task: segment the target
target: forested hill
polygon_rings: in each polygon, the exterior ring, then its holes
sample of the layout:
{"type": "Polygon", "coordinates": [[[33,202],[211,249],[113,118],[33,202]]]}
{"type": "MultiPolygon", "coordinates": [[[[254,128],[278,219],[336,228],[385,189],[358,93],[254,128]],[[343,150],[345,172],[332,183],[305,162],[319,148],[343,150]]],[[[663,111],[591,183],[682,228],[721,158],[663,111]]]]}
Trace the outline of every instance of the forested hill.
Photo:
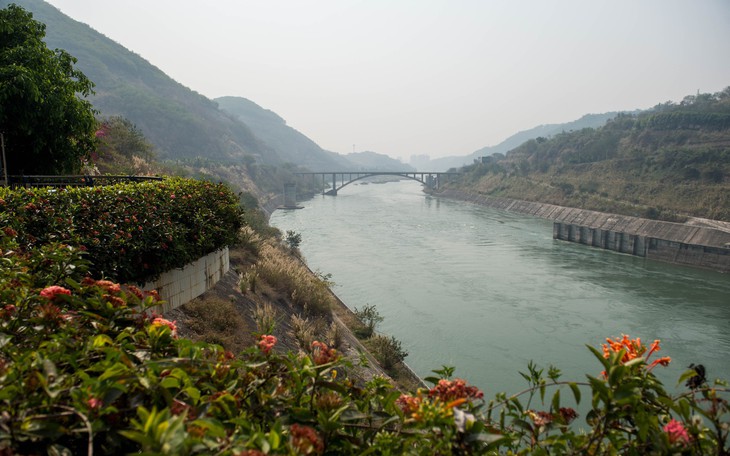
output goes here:
{"type": "Polygon", "coordinates": [[[603,127],[558,134],[549,139],[541,137],[527,141],[506,154],[483,158],[483,162],[465,167],[466,177],[457,187],[464,191],[654,218],[681,220],[687,215],[730,221],[730,86],[721,92],[688,96],[678,103],[669,102],[637,114],[620,114],[603,127]]]}
{"type": "Polygon", "coordinates": [[[446,171],[451,168],[457,168],[471,164],[482,157],[499,153],[503,154],[529,140],[539,137],[543,137],[548,138],[560,133],[580,130],[584,128],[597,128],[603,126],[606,122],[619,114],[619,112],[610,112],[598,114],[588,114],[584,115],[579,119],[569,122],[558,124],[546,124],[537,126],[514,134],[498,144],[491,146],[487,146],[477,150],[468,156],[452,156],[434,159],[428,163],[423,165],[429,169],[446,171]]]}
{"type": "Polygon", "coordinates": [[[73,20],[42,0],[0,0],[0,8],[15,3],[33,13],[34,19],[46,24],[46,43],[50,49],[64,49],[79,60],[76,65],[95,85],[95,95],[89,99],[104,118],[118,115],[128,119],[139,128],[154,146],[160,157],[186,163],[249,164],[277,165],[286,163],[317,168],[330,168],[340,161],[348,163],[343,156],[323,150],[303,135],[291,129],[275,114],[271,113],[284,128],[273,132],[269,123],[243,118],[220,109],[218,103],[176,82],[151,63],[86,25],[73,20]]]}
{"type": "Polygon", "coordinates": [[[246,98],[229,96],[215,99],[221,109],[231,114],[247,125],[269,146],[285,161],[304,166],[314,171],[346,169],[351,168],[352,164],[341,155],[323,150],[320,146],[300,132],[288,126],[285,120],[275,113],[262,107],[246,98]]]}
{"type": "Polygon", "coordinates": [[[267,163],[276,163],[281,161],[274,151],[263,143],[246,125],[219,109],[216,103],[174,81],[152,64],[86,25],[69,18],[54,7],[40,0],[0,0],[0,7],[5,7],[10,3],[15,3],[33,13],[34,19],[46,24],[46,43],[50,49],[64,49],[79,60],[75,66],[94,82],[96,95],[90,99],[103,116],[121,115],[136,124],[156,147],[161,158],[182,159],[202,156],[219,161],[236,161],[247,154],[267,163]]]}

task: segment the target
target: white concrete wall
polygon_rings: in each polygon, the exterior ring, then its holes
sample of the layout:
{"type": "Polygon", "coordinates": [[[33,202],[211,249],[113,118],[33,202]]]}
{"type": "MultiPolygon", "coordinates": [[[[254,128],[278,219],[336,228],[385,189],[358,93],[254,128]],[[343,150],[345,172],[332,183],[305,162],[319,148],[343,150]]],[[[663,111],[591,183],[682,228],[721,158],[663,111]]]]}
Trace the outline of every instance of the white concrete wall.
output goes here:
{"type": "Polygon", "coordinates": [[[162,307],[161,314],[184,304],[199,296],[214,286],[230,268],[228,247],[213,252],[181,268],[163,273],[157,281],[146,283],[143,289],[148,290],[156,289],[162,300],[166,301],[162,307]]]}

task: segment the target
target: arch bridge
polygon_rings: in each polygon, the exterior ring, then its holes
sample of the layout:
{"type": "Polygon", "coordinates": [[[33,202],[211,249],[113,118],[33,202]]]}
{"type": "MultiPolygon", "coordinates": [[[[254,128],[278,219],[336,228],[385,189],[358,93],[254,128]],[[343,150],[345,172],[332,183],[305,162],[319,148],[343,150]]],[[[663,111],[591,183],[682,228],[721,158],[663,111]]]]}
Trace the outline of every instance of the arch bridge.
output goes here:
{"type": "Polygon", "coordinates": [[[297,172],[296,175],[311,175],[314,177],[321,176],[323,185],[325,189],[327,177],[331,178],[331,188],[328,190],[323,190],[323,194],[336,196],[339,190],[352,183],[369,177],[378,176],[395,176],[414,180],[421,183],[431,190],[438,190],[441,183],[442,183],[451,176],[459,175],[461,173],[453,172],[404,172],[372,171],[335,171],[331,172],[297,172]]]}

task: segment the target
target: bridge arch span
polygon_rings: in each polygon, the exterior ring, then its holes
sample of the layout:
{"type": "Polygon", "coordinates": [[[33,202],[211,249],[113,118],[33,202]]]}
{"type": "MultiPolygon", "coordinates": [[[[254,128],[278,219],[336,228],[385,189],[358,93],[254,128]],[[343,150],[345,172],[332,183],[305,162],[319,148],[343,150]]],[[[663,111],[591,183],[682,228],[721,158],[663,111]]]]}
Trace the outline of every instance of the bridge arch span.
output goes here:
{"type": "Polygon", "coordinates": [[[331,186],[329,190],[323,190],[324,194],[336,196],[338,191],[352,183],[370,177],[382,175],[400,177],[416,181],[426,186],[430,189],[435,190],[439,188],[439,184],[447,177],[453,175],[457,175],[460,173],[438,172],[411,172],[403,171],[399,172],[391,171],[338,171],[334,172],[300,172],[295,174],[300,175],[306,175],[321,176],[324,185],[326,178],[331,176],[331,186]],[[338,176],[340,184],[338,186],[338,176]]]}
{"type": "Polygon", "coordinates": [[[401,177],[416,181],[424,185],[429,185],[425,181],[417,177],[405,174],[400,174],[386,173],[388,174],[380,173],[373,173],[364,175],[353,178],[343,183],[339,187],[335,188],[335,192],[339,192],[344,187],[360,180],[375,176],[382,175],[389,175],[401,177]]]}

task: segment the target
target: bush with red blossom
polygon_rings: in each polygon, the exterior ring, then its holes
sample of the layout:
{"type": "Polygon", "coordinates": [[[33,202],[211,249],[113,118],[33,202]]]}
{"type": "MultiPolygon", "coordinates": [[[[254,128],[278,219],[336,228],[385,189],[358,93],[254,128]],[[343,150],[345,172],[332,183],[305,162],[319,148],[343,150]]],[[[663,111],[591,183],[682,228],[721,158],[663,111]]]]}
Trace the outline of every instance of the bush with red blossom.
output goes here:
{"type": "Polygon", "coordinates": [[[241,224],[242,213],[237,196],[222,184],[179,178],[170,178],[160,182],[125,183],[102,187],[52,188],[30,188],[12,189],[0,186],[0,222],[4,235],[16,239],[22,249],[33,249],[48,243],[60,242],[86,251],[92,275],[107,277],[118,282],[143,283],[158,276],[163,272],[181,267],[213,251],[235,243],[241,224]]]}
{"type": "Polygon", "coordinates": [[[103,454],[250,455],[393,454],[429,455],[512,454],[728,454],[729,411],[726,386],[706,383],[704,369],[690,369],[678,383],[694,378],[688,390],[672,396],[652,371],[662,365],[647,358],[659,343],[644,347],[638,339],[619,339],[604,351],[589,347],[597,361],[596,373],[580,381],[564,381],[554,368],[546,373],[530,364],[526,390],[512,395],[498,393],[488,401],[481,390],[453,376],[453,369],[445,367],[426,379],[433,387],[402,393],[383,376],[360,382],[349,375],[357,367],[325,344],[317,341],[309,354],[274,351],[275,337],[264,334],[255,345],[235,355],[216,345],[175,337],[176,323],[154,312],[159,304],[156,294],[88,274],[87,262],[78,247],[49,242],[31,249],[19,248],[17,237],[0,235],[0,278],[0,454],[103,454]]]}

